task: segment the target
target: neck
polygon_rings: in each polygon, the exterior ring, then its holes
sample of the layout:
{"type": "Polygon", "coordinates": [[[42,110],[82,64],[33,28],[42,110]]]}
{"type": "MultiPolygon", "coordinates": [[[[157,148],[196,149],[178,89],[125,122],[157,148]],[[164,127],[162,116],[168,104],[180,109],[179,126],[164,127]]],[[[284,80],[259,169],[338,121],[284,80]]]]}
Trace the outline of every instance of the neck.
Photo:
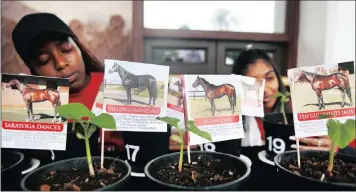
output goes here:
{"type": "Polygon", "coordinates": [[[86,87],[87,87],[90,81],[90,77],[91,78],[89,74],[86,74],[84,82],[82,86],[78,88],[71,88],[70,91],[71,94],[75,94],[80,92],[81,91],[86,87]]]}
{"type": "Polygon", "coordinates": [[[24,85],[24,84],[19,83],[17,84],[16,85],[17,89],[19,90],[21,94],[25,94],[22,92],[25,90],[23,90],[25,86],[24,85]]]}
{"type": "Polygon", "coordinates": [[[273,112],[273,109],[271,108],[264,108],[264,113],[267,114],[273,112]]]}
{"type": "Polygon", "coordinates": [[[119,75],[122,81],[124,81],[126,77],[124,73],[126,72],[123,71],[117,71],[117,72],[119,75]]]}
{"type": "Polygon", "coordinates": [[[207,91],[209,85],[205,84],[202,84],[202,86],[205,92],[206,91],[207,91]]]}
{"type": "Polygon", "coordinates": [[[307,81],[310,83],[312,81],[313,77],[312,78],[311,74],[304,73],[307,81]]]}

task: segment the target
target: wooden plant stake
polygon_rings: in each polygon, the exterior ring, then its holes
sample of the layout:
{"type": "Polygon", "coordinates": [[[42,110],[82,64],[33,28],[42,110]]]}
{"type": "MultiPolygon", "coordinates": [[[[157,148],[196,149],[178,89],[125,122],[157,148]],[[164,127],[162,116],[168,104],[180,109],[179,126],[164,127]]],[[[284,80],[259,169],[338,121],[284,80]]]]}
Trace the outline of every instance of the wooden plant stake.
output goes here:
{"type": "Polygon", "coordinates": [[[103,164],[104,162],[103,163],[104,159],[104,144],[105,138],[104,140],[105,136],[105,131],[106,130],[102,129],[102,133],[101,148],[101,169],[105,168],[104,167],[103,164]]]}
{"type": "Polygon", "coordinates": [[[301,168],[300,154],[299,139],[300,138],[296,138],[297,153],[298,167],[299,168],[301,168]]]}
{"type": "Polygon", "coordinates": [[[189,140],[188,142],[187,149],[188,159],[188,163],[191,164],[191,158],[190,153],[190,149],[189,140]]]}

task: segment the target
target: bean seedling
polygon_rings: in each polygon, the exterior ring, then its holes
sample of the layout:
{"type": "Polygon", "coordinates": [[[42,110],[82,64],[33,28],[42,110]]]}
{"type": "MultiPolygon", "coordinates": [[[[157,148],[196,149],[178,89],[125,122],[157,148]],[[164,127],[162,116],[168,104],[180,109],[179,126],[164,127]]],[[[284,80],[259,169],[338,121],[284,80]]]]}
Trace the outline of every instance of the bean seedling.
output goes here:
{"type": "Polygon", "coordinates": [[[280,93],[282,92],[277,92],[277,94],[272,97],[275,98],[279,98],[280,96],[281,110],[284,120],[284,123],[287,124],[288,124],[288,123],[285,112],[284,103],[288,102],[289,100],[290,93],[288,92],[280,93]]]}
{"type": "Polygon", "coordinates": [[[179,124],[180,120],[176,118],[166,117],[161,117],[163,118],[158,117],[157,119],[171,125],[172,126],[176,127],[178,131],[178,136],[177,134],[171,135],[170,139],[176,142],[180,145],[180,154],[179,158],[178,171],[180,172],[182,171],[183,159],[184,139],[184,135],[185,135],[187,131],[189,131],[202,137],[210,141],[212,141],[211,135],[209,133],[202,131],[195,125],[194,121],[190,120],[187,123],[187,129],[184,129],[180,128],[179,124]]]}
{"type": "MultiPolygon", "coordinates": [[[[329,161],[328,169],[327,170],[331,176],[331,171],[333,170],[334,164],[334,159],[336,148],[338,147],[342,149],[346,147],[352,141],[356,138],[355,123],[355,119],[349,119],[347,120],[343,123],[338,120],[334,118],[332,118],[327,120],[328,136],[329,138],[332,142],[332,146],[330,150],[329,161]]],[[[323,119],[333,117],[335,117],[327,114],[322,114],[318,116],[319,119],[323,119]]]]}
{"type": "Polygon", "coordinates": [[[93,113],[84,105],[80,103],[72,103],[56,107],[56,112],[58,112],[60,116],[73,121],[72,128],[76,133],[76,137],[79,139],[83,139],[85,142],[86,151],[89,170],[90,176],[95,176],[94,168],[93,167],[91,154],[89,142],[89,139],[95,131],[96,131],[97,127],[102,128],[115,129],[116,127],[115,119],[110,115],[106,113],[102,113],[97,116],[93,113]],[[76,123],[80,124],[82,129],[75,129],[76,123]]]}

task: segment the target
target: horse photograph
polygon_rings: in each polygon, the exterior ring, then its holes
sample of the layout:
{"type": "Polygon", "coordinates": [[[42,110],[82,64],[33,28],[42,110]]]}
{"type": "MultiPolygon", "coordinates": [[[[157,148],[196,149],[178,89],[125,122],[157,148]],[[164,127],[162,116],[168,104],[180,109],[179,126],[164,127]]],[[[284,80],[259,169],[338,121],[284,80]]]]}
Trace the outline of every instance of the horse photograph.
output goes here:
{"type": "Polygon", "coordinates": [[[139,106],[155,107],[164,108],[166,104],[164,101],[165,94],[165,89],[167,89],[168,79],[168,71],[164,71],[158,66],[154,66],[150,64],[144,64],[129,62],[118,61],[116,62],[109,62],[105,64],[105,68],[104,103],[112,105],[139,106]],[[164,77],[166,73],[167,77],[164,77]]]}
{"type": "Polygon", "coordinates": [[[170,82],[169,88],[168,91],[168,103],[175,105],[178,107],[183,107],[184,98],[183,95],[183,86],[181,81],[179,77],[179,76],[177,77],[171,77],[170,82]]]}
{"type": "Polygon", "coordinates": [[[190,75],[185,78],[187,89],[188,89],[190,110],[192,114],[192,118],[223,116],[239,115],[241,110],[240,109],[240,97],[236,88],[238,87],[238,82],[236,81],[237,75],[236,77],[229,75],[206,75],[200,76],[190,75]]]}
{"type": "Polygon", "coordinates": [[[263,79],[257,79],[252,77],[244,76],[240,76],[241,80],[241,101],[242,115],[253,116],[263,117],[264,115],[263,103],[264,89],[265,80],[263,79]]]}
{"type": "Polygon", "coordinates": [[[326,68],[327,74],[317,74],[314,67],[307,67],[293,70],[292,75],[294,80],[291,87],[293,98],[293,102],[296,104],[298,112],[313,112],[317,111],[347,108],[354,108],[355,94],[355,81],[354,62],[349,62],[345,63],[341,63],[331,66],[323,66],[326,68]]]}
{"type": "Polygon", "coordinates": [[[69,87],[59,85],[56,89],[47,87],[46,80],[42,77],[38,77],[18,75],[9,75],[3,74],[2,79],[2,120],[5,121],[28,122],[38,122],[59,123],[63,123],[63,120],[55,110],[55,107],[68,103],[69,87]]]}
{"type": "Polygon", "coordinates": [[[264,91],[263,87],[264,81],[249,77],[241,76],[241,85],[242,89],[241,98],[244,105],[252,107],[261,107],[263,104],[263,91],[264,91]]]}

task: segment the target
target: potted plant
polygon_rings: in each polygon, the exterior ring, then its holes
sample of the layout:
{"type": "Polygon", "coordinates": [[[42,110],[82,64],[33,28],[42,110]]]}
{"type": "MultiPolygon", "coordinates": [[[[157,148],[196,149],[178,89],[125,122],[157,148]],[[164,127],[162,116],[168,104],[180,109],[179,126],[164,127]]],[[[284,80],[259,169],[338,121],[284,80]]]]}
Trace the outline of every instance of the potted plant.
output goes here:
{"type": "MultiPolygon", "coordinates": [[[[71,103],[57,107],[56,110],[60,116],[73,121],[73,128],[76,132],[77,138],[84,140],[87,157],[74,158],[51,163],[35,170],[24,177],[21,182],[21,188],[24,190],[50,191],[68,190],[77,191],[86,190],[114,190],[121,186],[128,179],[131,172],[131,168],[128,163],[121,160],[109,157],[105,157],[102,165],[100,161],[101,157],[92,157],[89,145],[89,139],[98,127],[111,128],[116,128],[116,124],[114,118],[105,112],[97,116],[94,114],[85,106],[79,103],[71,103]],[[75,129],[76,124],[81,125],[81,129],[75,129]]],[[[68,146],[71,147],[78,147],[76,146],[68,146]]]]}
{"type": "Polygon", "coordinates": [[[191,162],[187,161],[188,154],[183,151],[184,146],[184,142],[183,138],[186,134],[189,131],[211,141],[212,141],[210,134],[200,130],[195,126],[194,121],[187,121],[187,129],[181,129],[179,125],[179,119],[168,117],[158,118],[158,119],[171,125],[177,127],[179,135],[172,135],[170,138],[180,144],[180,152],[163,155],[152,160],[146,165],[144,170],[146,175],[152,182],[156,184],[157,189],[172,190],[236,190],[243,183],[247,180],[250,174],[250,168],[246,162],[235,156],[227,154],[215,152],[197,151],[193,151],[189,154],[191,162]]]}
{"type": "Polygon", "coordinates": [[[298,166],[297,151],[290,151],[277,155],[274,160],[277,168],[286,180],[297,182],[289,185],[295,190],[349,190],[356,191],[356,157],[350,156],[344,154],[338,153],[335,154],[337,147],[344,149],[351,141],[355,139],[355,120],[349,119],[343,123],[335,119],[328,119],[327,124],[329,137],[332,141],[332,146],[329,152],[328,151],[306,150],[300,151],[300,169],[298,166]]]}
{"type": "Polygon", "coordinates": [[[2,148],[1,155],[1,191],[15,190],[19,190],[19,186],[22,176],[22,171],[26,169],[26,165],[24,161],[24,154],[20,152],[3,149],[2,148]]]}
{"type": "Polygon", "coordinates": [[[291,145],[294,144],[289,138],[295,134],[294,129],[293,113],[285,113],[285,102],[289,102],[290,92],[278,92],[273,98],[279,98],[281,109],[281,113],[274,113],[268,114],[263,118],[263,122],[265,133],[265,144],[266,158],[273,162],[274,155],[282,153],[285,151],[291,150],[291,145]]]}

